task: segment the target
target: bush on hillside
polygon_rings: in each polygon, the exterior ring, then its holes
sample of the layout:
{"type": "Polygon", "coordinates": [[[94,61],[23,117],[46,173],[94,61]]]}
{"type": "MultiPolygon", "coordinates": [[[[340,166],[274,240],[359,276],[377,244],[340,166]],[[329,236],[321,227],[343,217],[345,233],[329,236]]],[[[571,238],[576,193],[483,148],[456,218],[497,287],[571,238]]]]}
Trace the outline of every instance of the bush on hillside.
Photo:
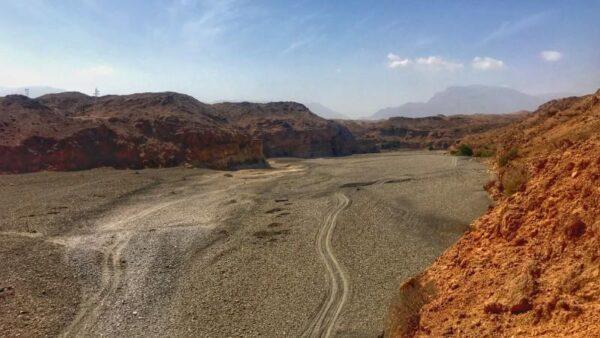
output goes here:
{"type": "Polygon", "coordinates": [[[458,156],[473,156],[473,151],[471,147],[465,144],[461,144],[458,148],[455,154],[458,156]]]}
{"type": "Polygon", "coordinates": [[[518,152],[517,148],[514,148],[514,147],[500,155],[498,159],[498,163],[500,167],[504,167],[511,161],[517,158],[518,156],[518,152]]]}
{"type": "Polygon", "coordinates": [[[505,194],[510,195],[514,194],[515,192],[524,190],[528,179],[528,173],[526,167],[522,166],[514,166],[510,165],[504,170],[501,175],[501,181],[502,189],[505,194]]]}
{"type": "Polygon", "coordinates": [[[486,149],[483,149],[475,151],[474,156],[477,157],[492,157],[494,154],[495,153],[491,150],[486,149]]]}

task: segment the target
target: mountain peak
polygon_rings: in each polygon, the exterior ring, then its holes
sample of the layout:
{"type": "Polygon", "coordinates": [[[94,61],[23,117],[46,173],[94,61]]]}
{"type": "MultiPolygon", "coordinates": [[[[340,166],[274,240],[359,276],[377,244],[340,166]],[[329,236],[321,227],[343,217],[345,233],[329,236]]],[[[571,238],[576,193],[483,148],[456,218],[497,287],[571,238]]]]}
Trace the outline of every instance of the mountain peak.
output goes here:
{"type": "Polygon", "coordinates": [[[436,93],[426,102],[417,102],[409,103],[396,107],[392,107],[380,110],[373,115],[374,118],[379,119],[395,116],[419,117],[442,114],[446,115],[467,114],[495,114],[508,113],[525,110],[533,110],[547,100],[545,98],[528,95],[510,87],[479,85],[470,85],[468,86],[451,86],[442,91],[436,93]]]}

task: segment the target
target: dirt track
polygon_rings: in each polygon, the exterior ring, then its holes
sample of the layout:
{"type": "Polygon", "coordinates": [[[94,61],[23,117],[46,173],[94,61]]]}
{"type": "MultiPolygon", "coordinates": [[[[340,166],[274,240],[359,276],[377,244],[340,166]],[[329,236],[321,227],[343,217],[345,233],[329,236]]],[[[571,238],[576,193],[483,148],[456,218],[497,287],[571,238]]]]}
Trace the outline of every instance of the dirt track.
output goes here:
{"type": "Polygon", "coordinates": [[[331,241],[332,235],[335,230],[336,223],[339,213],[347,207],[349,203],[349,199],[342,193],[337,193],[336,196],[338,202],[331,210],[328,214],[319,231],[316,243],[317,250],[321,257],[327,269],[329,289],[329,298],[320,308],[316,316],[312,319],[310,324],[307,329],[302,335],[306,337],[317,337],[321,336],[330,337],[334,329],[336,321],[348,296],[348,279],[343,269],[338,262],[333,251],[331,241]]]}
{"type": "Polygon", "coordinates": [[[274,169],[225,172],[181,168],[135,171],[103,169],[80,172],[0,176],[0,260],[8,264],[0,273],[0,313],[0,335],[128,336],[133,335],[256,336],[377,336],[381,331],[387,303],[400,282],[426,267],[467,228],[467,224],[485,210],[489,202],[481,187],[488,177],[482,165],[475,162],[424,152],[401,152],[314,160],[279,159],[271,161],[274,169]]]}

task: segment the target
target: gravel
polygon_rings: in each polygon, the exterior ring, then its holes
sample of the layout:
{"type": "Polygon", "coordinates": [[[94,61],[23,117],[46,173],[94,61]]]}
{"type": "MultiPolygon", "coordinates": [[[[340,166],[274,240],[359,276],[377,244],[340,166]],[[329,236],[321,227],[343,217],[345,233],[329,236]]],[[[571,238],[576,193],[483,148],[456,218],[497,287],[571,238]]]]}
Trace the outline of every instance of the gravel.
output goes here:
{"type": "Polygon", "coordinates": [[[0,270],[0,282],[17,290],[0,300],[0,312],[9,314],[0,319],[0,335],[97,335],[120,336],[142,335],[243,336],[279,337],[300,335],[329,295],[328,275],[315,247],[315,239],[327,213],[336,205],[335,193],[342,192],[351,202],[339,215],[332,239],[334,253],[349,280],[349,296],[332,331],[339,336],[379,336],[389,301],[401,282],[425,268],[464,231],[472,220],[484,212],[490,202],[482,188],[488,177],[482,164],[466,159],[449,157],[433,152],[397,152],[311,160],[271,159],[272,169],[250,169],[230,173],[227,177],[218,171],[178,168],[132,171],[105,169],[68,173],[45,173],[0,176],[0,241],[4,242],[0,260],[18,262],[0,270]],[[47,293],[43,300],[27,295],[49,289],[63,291],[47,293]],[[26,311],[30,325],[21,325],[19,311],[26,311]],[[45,264],[35,270],[31,265],[42,258],[45,264]],[[35,278],[45,272],[48,276],[42,284],[35,278]]]}

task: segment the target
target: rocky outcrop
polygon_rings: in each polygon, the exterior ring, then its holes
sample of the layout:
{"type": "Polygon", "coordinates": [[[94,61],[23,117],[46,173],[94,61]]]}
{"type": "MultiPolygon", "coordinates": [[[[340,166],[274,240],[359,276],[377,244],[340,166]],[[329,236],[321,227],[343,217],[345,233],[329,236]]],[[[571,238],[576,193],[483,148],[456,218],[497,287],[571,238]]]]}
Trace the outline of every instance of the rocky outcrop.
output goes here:
{"type": "Polygon", "coordinates": [[[295,102],[275,102],[262,104],[256,103],[242,102],[240,103],[222,103],[213,105],[217,112],[233,124],[254,137],[262,140],[264,153],[268,157],[308,157],[348,155],[356,151],[356,143],[354,137],[347,128],[337,122],[324,119],[314,114],[303,105],[295,102]]]}
{"type": "Polygon", "coordinates": [[[95,98],[78,93],[64,93],[44,96],[34,101],[23,96],[8,96],[0,99],[0,171],[16,173],[44,170],[74,170],[105,166],[120,168],[166,167],[187,163],[208,168],[227,169],[245,165],[265,165],[261,142],[231,126],[210,107],[188,96],[174,93],[138,94],[123,96],[107,96],[95,98]]]}
{"type": "Polygon", "coordinates": [[[397,299],[402,300],[409,296],[422,300],[408,312],[400,300],[391,305],[385,334],[392,337],[417,336],[575,336],[586,337],[597,336],[600,328],[600,91],[593,95],[549,102],[525,120],[497,130],[468,138],[468,142],[476,149],[494,147],[498,154],[496,167],[500,174],[498,181],[489,183],[488,187],[497,204],[471,225],[472,229],[444,254],[425,272],[401,288],[397,299]],[[507,191],[506,187],[514,177],[508,174],[518,169],[524,173],[514,191],[507,191]],[[513,156],[503,157],[509,149],[516,149],[513,156]]]}
{"type": "Polygon", "coordinates": [[[464,115],[446,116],[442,115],[419,118],[397,117],[376,121],[362,121],[342,120],[338,121],[346,126],[357,139],[358,145],[361,150],[367,152],[401,148],[416,149],[420,148],[445,149],[453,145],[459,140],[467,135],[495,129],[525,118],[526,112],[512,114],[498,115],[464,115]]]}

